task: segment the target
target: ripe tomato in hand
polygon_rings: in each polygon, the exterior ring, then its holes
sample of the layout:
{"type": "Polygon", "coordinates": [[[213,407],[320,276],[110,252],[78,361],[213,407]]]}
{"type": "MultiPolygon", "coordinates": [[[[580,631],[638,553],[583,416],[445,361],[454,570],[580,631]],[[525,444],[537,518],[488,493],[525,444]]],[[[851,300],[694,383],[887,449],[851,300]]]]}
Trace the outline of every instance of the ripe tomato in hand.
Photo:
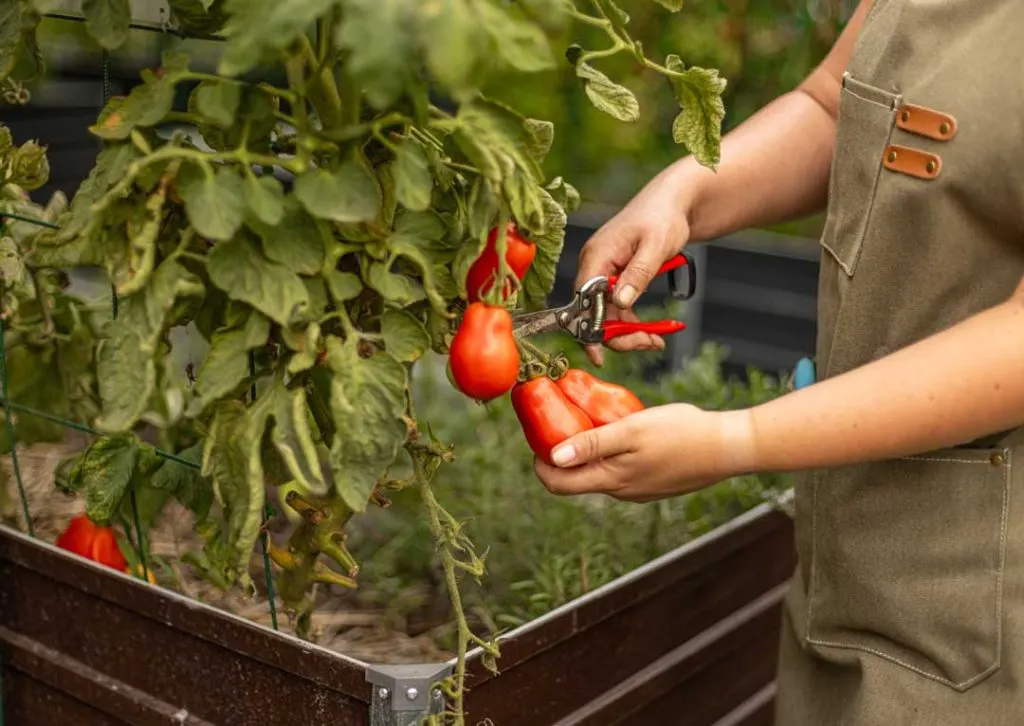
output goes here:
{"type": "MultiPolygon", "coordinates": [[[[468,301],[473,302],[480,301],[493,286],[499,271],[499,262],[497,248],[498,228],[491,229],[485,249],[469,269],[466,280],[468,301]]],[[[519,235],[514,224],[510,223],[506,231],[506,264],[519,281],[523,280],[536,255],[536,245],[526,240],[519,235]]],[[[511,285],[507,279],[503,290],[502,301],[511,294],[511,285]]]]}
{"type": "Polygon", "coordinates": [[[552,449],[572,436],[595,427],[585,412],[568,400],[556,383],[546,376],[539,376],[526,382],[517,384],[512,390],[511,401],[529,445],[536,455],[547,463],[553,465],[550,457],[552,449]]]}
{"type": "Polygon", "coordinates": [[[483,401],[491,400],[509,391],[517,381],[520,363],[519,353],[512,330],[512,317],[506,309],[477,302],[469,305],[457,332],[450,346],[449,355],[450,376],[458,389],[468,396],[483,401]]]}
{"type": "Polygon", "coordinates": [[[55,544],[59,547],[123,572],[127,567],[127,563],[119,548],[114,530],[109,527],[98,525],[83,514],[72,519],[65,530],[57,539],[55,544]]]}
{"type": "Polygon", "coordinates": [[[639,398],[625,387],[602,380],[583,370],[570,368],[556,383],[559,388],[571,402],[584,411],[596,427],[602,426],[644,409],[644,405],[639,398]]]}

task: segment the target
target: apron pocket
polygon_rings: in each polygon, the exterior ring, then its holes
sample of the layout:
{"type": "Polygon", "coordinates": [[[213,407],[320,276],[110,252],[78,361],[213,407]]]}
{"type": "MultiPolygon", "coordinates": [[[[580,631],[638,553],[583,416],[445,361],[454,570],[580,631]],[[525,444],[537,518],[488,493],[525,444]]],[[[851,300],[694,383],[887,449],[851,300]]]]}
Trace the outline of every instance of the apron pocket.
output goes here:
{"type": "Polygon", "coordinates": [[[859,650],[887,660],[963,692],[1000,667],[1002,589],[1009,490],[1010,453],[1005,449],[953,449],[924,455],[839,469],[815,475],[812,493],[812,547],[807,606],[807,641],[820,647],[859,650]]]}
{"type": "Polygon", "coordinates": [[[836,143],[829,180],[828,207],[821,242],[849,277],[854,275],[883,163],[883,155],[889,142],[902,96],[859,82],[846,72],[843,79],[837,123],[836,143]]]}

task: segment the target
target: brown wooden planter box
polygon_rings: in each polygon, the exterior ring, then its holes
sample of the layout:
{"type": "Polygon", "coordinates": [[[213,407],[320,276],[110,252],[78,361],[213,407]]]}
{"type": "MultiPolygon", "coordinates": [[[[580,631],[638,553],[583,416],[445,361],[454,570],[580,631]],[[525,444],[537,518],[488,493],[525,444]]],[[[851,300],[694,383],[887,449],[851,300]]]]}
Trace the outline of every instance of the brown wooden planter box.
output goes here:
{"type": "MultiPolygon", "coordinates": [[[[371,700],[382,692],[366,680],[369,665],[263,627],[83,560],[0,526],[0,654],[3,660],[3,713],[5,726],[76,726],[174,724],[230,726],[340,726],[415,723],[370,716],[371,700]]],[[[489,718],[495,726],[614,725],[749,726],[770,724],[781,601],[794,565],[791,520],[765,505],[687,545],[508,634],[502,641],[501,675],[491,678],[473,656],[467,707],[470,724],[489,718]]],[[[389,712],[388,701],[374,706],[389,712]]]]}

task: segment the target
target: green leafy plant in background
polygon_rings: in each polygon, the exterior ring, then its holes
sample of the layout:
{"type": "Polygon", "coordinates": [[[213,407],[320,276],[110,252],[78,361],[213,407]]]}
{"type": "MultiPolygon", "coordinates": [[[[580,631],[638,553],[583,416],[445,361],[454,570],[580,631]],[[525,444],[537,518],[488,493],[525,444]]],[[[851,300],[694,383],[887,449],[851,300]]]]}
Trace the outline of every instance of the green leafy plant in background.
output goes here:
{"type": "MultiPolygon", "coordinates": [[[[214,3],[170,0],[172,20],[187,32],[217,33],[226,38],[215,74],[195,70],[182,49],[170,50],[127,96],[111,98],[90,130],[104,143],[95,165],[69,205],[33,211],[53,228],[18,233],[7,268],[59,281],[66,268],[101,267],[114,287],[115,308],[79,327],[78,304],[65,303],[69,323],[58,328],[59,292],[36,283],[17,292],[38,301],[40,325],[54,328],[52,345],[21,348],[31,358],[8,369],[14,400],[47,361],[68,379],[58,414],[91,423],[103,436],[59,468],[58,486],[84,496],[89,516],[102,524],[124,518],[127,505],[142,529],[172,496],[193,511],[207,545],[191,561],[221,586],[255,589],[248,567],[258,541],[281,570],[275,582],[301,636],[307,634],[319,584],[355,588],[360,569],[346,542],[352,518],[406,490],[419,494],[438,550],[456,623],[457,670],[447,689],[455,722],[461,723],[466,650],[475,643],[497,657],[497,645],[471,631],[458,588],[463,577],[481,578],[485,567],[460,518],[442,507],[434,493],[434,474],[455,456],[418,411],[410,385],[414,365],[429,351],[444,355],[464,305],[466,271],[482,250],[489,231],[512,220],[538,247],[537,258],[509,306],[539,307],[552,287],[567,217],[580,199],[573,186],[541,169],[555,133],[551,122],[530,118],[480,92],[497,71],[523,82],[557,63],[550,36],[573,23],[601,29],[612,47],[589,51],[574,45],[566,54],[592,104],[622,121],[635,121],[640,111],[636,97],[595,67],[605,57],[627,50],[640,66],[666,76],[681,107],[673,132],[708,167],[717,164],[724,81],[713,71],[685,67],[678,54],[655,63],[628,32],[628,16],[611,0],[593,0],[585,10],[563,0],[219,0],[214,3]],[[267,541],[268,486],[287,488],[283,501],[300,520],[285,544],[267,541]],[[182,370],[173,357],[172,332],[187,325],[197,329],[209,347],[199,368],[182,370]],[[161,130],[168,123],[191,126],[199,136],[161,130]],[[81,341],[66,356],[59,345],[77,333],[81,341]],[[188,93],[185,107],[174,106],[180,90],[188,93]]],[[[23,103],[40,62],[35,32],[46,0],[0,0],[0,78],[23,103]]],[[[88,31],[105,50],[117,50],[130,34],[127,0],[86,0],[82,6],[88,31]]],[[[7,411],[18,441],[28,444],[57,437],[56,429],[38,433],[7,411]]],[[[11,155],[19,169],[37,152],[22,147],[11,155]]]]}

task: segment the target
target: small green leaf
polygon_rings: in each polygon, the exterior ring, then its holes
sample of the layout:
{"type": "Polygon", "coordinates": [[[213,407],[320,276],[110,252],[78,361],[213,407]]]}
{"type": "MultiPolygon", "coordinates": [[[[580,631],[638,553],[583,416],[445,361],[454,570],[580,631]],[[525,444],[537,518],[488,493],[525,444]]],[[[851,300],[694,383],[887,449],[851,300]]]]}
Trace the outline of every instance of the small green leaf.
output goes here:
{"type": "Polygon", "coordinates": [[[102,47],[108,50],[113,50],[118,48],[124,43],[128,36],[131,13],[129,0],[83,0],[81,7],[82,12],[86,19],[86,28],[102,47]]]}
{"type": "Polygon", "coordinates": [[[428,161],[421,144],[410,139],[403,142],[397,151],[393,169],[395,184],[395,193],[398,201],[408,209],[416,211],[426,210],[430,205],[433,182],[428,161]]]}
{"type": "Polygon", "coordinates": [[[242,180],[234,169],[227,167],[220,167],[215,174],[193,165],[182,167],[178,178],[177,189],[185,204],[189,220],[199,234],[212,240],[231,240],[243,222],[246,207],[245,192],[242,180]]]}
{"type": "Polygon", "coordinates": [[[575,67],[577,76],[583,81],[585,93],[596,108],[623,122],[636,122],[640,116],[639,104],[634,94],[626,88],[613,82],[604,74],[580,59],[581,52],[578,46],[572,46],[566,54],[575,67]]]}
{"type": "Polygon", "coordinates": [[[92,133],[106,140],[123,140],[129,137],[132,130],[138,127],[151,127],[163,120],[173,107],[175,92],[175,84],[179,74],[187,70],[188,56],[177,51],[164,54],[162,62],[163,72],[159,74],[147,69],[140,73],[144,83],[133,88],[128,97],[114,97],[106,105],[95,124],[89,128],[92,133]]]}
{"type": "Polygon", "coordinates": [[[402,418],[406,407],[407,370],[396,358],[380,352],[366,359],[360,357],[354,343],[344,344],[332,336],[328,340],[328,363],[333,374],[331,384],[331,412],[336,431],[330,451],[330,460],[336,489],[348,506],[356,512],[366,511],[369,496],[376,483],[395,459],[407,436],[407,428],[402,418]]]}
{"type": "Polygon", "coordinates": [[[381,211],[382,195],[376,178],[360,164],[349,161],[333,172],[322,169],[315,169],[299,176],[295,183],[294,194],[310,213],[319,218],[351,223],[372,220],[381,211]]]}
{"type": "Polygon", "coordinates": [[[694,67],[686,69],[679,56],[671,55],[666,58],[666,66],[673,74],[669,77],[681,108],[673,124],[673,138],[678,143],[684,144],[700,164],[715,170],[720,159],[721,127],[725,112],[722,95],[726,87],[726,80],[719,77],[717,70],[694,67]]]}
{"type": "Polygon", "coordinates": [[[325,16],[332,7],[339,4],[337,0],[225,0],[224,13],[228,18],[222,32],[228,39],[217,68],[222,75],[233,76],[245,73],[258,65],[264,60],[289,47],[318,19],[325,16]]]}
{"type": "Polygon", "coordinates": [[[73,466],[68,477],[72,490],[86,492],[86,511],[90,519],[100,523],[108,523],[120,506],[135,474],[140,451],[138,441],[134,435],[126,434],[117,436],[99,438],[86,450],[73,466]]]}
{"type": "Polygon", "coordinates": [[[249,374],[247,341],[245,332],[240,330],[219,331],[213,335],[209,348],[197,374],[195,390],[204,406],[222,397],[239,387],[249,374]]]}
{"type": "Polygon", "coordinates": [[[388,266],[379,262],[372,262],[369,267],[366,277],[367,284],[381,295],[384,299],[402,307],[406,306],[423,299],[425,295],[421,286],[413,280],[405,276],[390,272],[388,266]]]}
{"type": "Polygon", "coordinates": [[[198,112],[211,123],[222,128],[228,128],[234,123],[241,99],[241,87],[236,83],[225,81],[221,82],[203,82],[195,89],[195,107],[198,112]]]}
{"type": "Polygon", "coordinates": [[[326,279],[331,297],[337,303],[344,302],[355,298],[362,292],[363,286],[361,281],[357,274],[331,269],[326,276],[326,279]]]}
{"type": "Polygon", "coordinates": [[[672,12],[677,12],[683,9],[684,4],[684,0],[654,0],[659,4],[672,12]]]}
{"type": "Polygon", "coordinates": [[[209,254],[207,268],[211,282],[234,299],[247,303],[280,325],[288,325],[295,316],[303,314],[310,306],[309,294],[300,277],[286,267],[268,260],[257,248],[248,236],[243,234],[229,241],[216,244],[209,254]]]}
{"type": "Polygon", "coordinates": [[[270,333],[270,322],[265,316],[255,311],[253,311],[246,321],[243,331],[243,344],[246,350],[251,350],[262,346],[266,344],[270,333]]]}
{"type": "Polygon", "coordinates": [[[567,214],[570,214],[579,207],[581,200],[579,192],[570,184],[561,177],[556,177],[545,187],[559,205],[564,209],[567,214]]]}
{"type": "Polygon", "coordinates": [[[298,202],[294,197],[286,197],[283,203],[282,217],[276,226],[269,226],[250,219],[249,225],[260,235],[264,252],[268,259],[284,266],[297,273],[305,275],[315,275],[322,269],[325,258],[325,246],[333,241],[326,223],[311,216],[298,202]]]}
{"type": "Polygon", "coordinates": [[[386,351],[400,362],[413,362],[419,359],[430,346],[430,339],[422,322],[411,314],[403,310],[386,310],[381,319],[381,333],[384,339],[386,351]]]}
{"type": "Polygon", "coordinates": [[[248,207],[257,220],[272,227],[279,224],[284,214],[284,192],[281,183],[271,175],[264,175],[259,177],[251,176],[246,177],[245,186],[245,194],[248,207]]]}

